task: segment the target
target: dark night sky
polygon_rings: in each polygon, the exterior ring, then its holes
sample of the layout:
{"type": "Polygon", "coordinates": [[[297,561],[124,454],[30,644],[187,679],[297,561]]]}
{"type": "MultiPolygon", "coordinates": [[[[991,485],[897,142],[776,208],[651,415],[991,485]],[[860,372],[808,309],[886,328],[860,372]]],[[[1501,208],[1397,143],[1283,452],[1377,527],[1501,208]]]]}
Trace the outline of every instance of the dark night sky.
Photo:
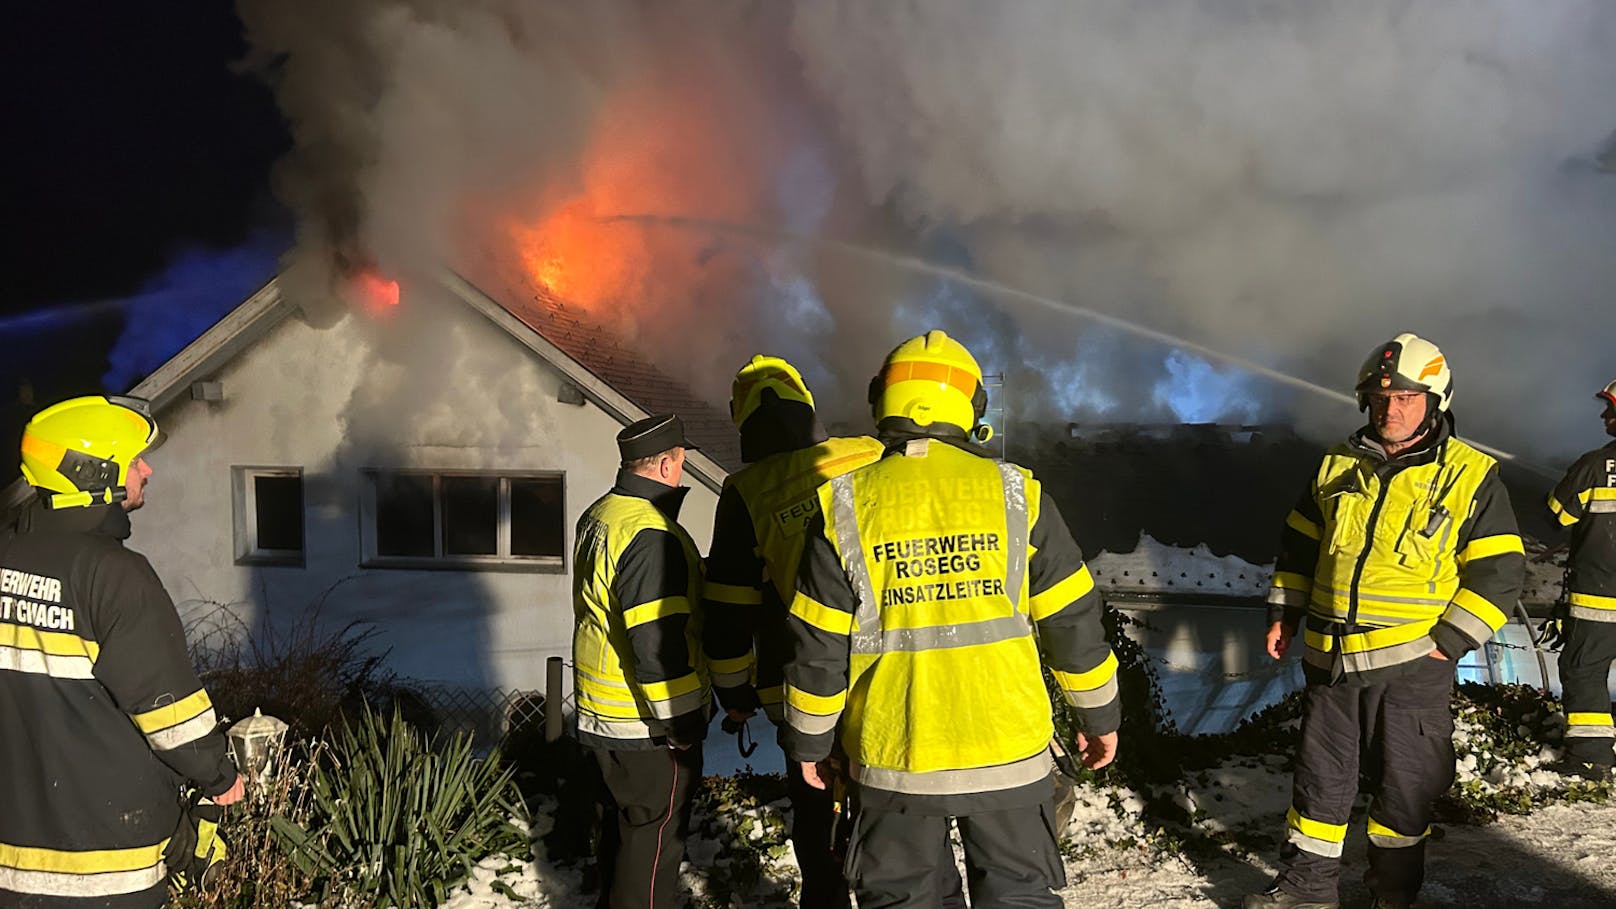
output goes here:
{"type": "MultiPolygon", "coordinates": [[[[257,231],[287,235],[288,216],[274,204],[269,187],[271,167],[290,142],[267,86],[232,67],[246,52],[241,26],[229,2],[184,0],[157,4],[17,4],[9,8],[0,42],[0,84],[5,94],[6,219],[13,239],[0,247],[0,331],[7,355],[0,357],[0,404],[9,455],[25,411],[73,394],[101,391],[109,353],[129,309],[111,305],[70,323],[19,324],[14,316],[48,310],[65,314],[70,304],[130,297],[159,277],[184,250],[231,250],[257,231]],[[17,401],[20,380],[33,384],[37,405],[17,401]]],[[[0,469],[9,476],[14,454],[0,469]]]]}

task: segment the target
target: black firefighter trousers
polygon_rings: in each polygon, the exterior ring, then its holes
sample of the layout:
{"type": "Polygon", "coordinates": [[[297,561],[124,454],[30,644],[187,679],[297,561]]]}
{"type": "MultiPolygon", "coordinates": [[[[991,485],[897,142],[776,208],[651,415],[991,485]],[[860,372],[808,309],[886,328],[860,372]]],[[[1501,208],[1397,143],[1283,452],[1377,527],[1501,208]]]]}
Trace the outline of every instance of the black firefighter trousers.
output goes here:
{"type": "Polygon", "coordinates": [[[1563,688],[1563,710],[1571,721],[1565,741],[1567,758],[1608,768],[1614,761],[1610,695],[1608,679],[1612,663],[1616,656],[1616,624],[1568,617],[1565,645],[1559,660],[1559,672],[1563,688]]]}
{"type": "MultiPolygon", "coordinates": [[[[804,780],[799,762],[787,760],[786,765],[787,789],[792,811],[791,839],[802,877],[798,909],[851,909],[850,887],[844,874],[844,836],[838,837],[839,816],[830,787],[822,789],[811,786],[804,780]]],[[[940,909],[965,909],[963,885],[959,877],[945,823],[939,860],[937,889],[940,909]]]]}
{"type": "MultiPolygon", "coordinates": [[[[861,909],[930,909],[960,899],[957,892],[947,893],[956,878],[952,848],[948,846],[949,817],[860,808],[855,815],[846,868],[861,909]]],[[[1052,799],[1043,804],[955,817],[964,849],[972,909],[1060,909],[1064,903],[1053,891],[1067,883],[1056,836],[1054,804],[1052,799]]]]}
{"type": "Polygon", "coordinates": [[[672,909],[679,904],[679,869],[689,832],[693,799],[701,778],[703,751],[699,744],[686,750],[663,748],[648,750],[594,750],[594,754],[604,785],[606,800],[599,860],[601,895],[597,905],[603,909],[672,909]]]}
{"type": "Polygon", "coordinates": [[[1304,692],[1302,730],[1295,763],[1292,804],[1278,882],[1282,890],[1311,901],[1337,901],[1341,848],[1362,770],[1370,786],[1368,870],[1365,879],[1372,893],[1393,902],[1412,902],[1424,879],[1424,844],[1436,799],[1450,787],[1455,773],[1451,700],[1455,663],[1425,656],[1385,683],[1366,685],[1309,683],[1304,692]]]}

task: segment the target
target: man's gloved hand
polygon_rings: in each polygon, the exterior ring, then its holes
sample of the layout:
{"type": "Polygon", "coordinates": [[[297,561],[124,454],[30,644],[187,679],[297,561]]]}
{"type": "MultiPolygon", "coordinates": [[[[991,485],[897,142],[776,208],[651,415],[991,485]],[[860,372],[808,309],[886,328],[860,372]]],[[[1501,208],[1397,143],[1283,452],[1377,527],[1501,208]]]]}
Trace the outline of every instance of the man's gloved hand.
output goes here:
{"type": "Polygon", "coordinates": [[[715,687],[714,692],[720,704],[732,719],[739,713],[749,717],[757,711],[761,705],[760,699],[754,686],[747,684],[730,687],[715,687]]]}
{"type": "Polygon", "coordinates": [[[1562,618],[1557,615],[1547,620],[1540,625],[1535,641],[1543,648],[1552,652],[1559,652],[1565,644],[1565,638],[1568,631],[1569,618],[1562,618]]]}
{"type": "Polygon", "coordinates": [[[669,746],[679,750],[685,750],[698,745],[704,740],[707,729],[706,711],[698,710],[676,717],[669,723],[665,737],[669,746]]]}
{"type": "Polygon", "coordinates": [[[1542,648],[1555,652],[1561,650],[1565,643],[1566,636],[1570,629],[1569,603],[1563,597],[1555,606],[1550,618],[1540,625],[1535,641],[1542,648]]]}

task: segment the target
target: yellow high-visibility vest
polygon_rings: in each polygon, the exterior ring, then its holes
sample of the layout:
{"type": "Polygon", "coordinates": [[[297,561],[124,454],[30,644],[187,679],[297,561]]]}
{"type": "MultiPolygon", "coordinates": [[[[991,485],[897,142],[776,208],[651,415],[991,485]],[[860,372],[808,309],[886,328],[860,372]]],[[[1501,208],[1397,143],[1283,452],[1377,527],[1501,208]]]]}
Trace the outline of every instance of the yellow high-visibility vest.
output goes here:
{"type": "Polygon", "coordinates": [[[579,522],[574,573],[575,628],[573,646],[574,673],[579,731],[610,739],[642,740],[666,734],[667,721],[710,703],[708,671],[702,655],[699,616],[694,609],[701,596],[700,560],[696,547],[685,530],[646,499],[610,493],[589,508],[579,522]],[[670,533],[679,540],[689,567],[687,589],[681,594],[623,609],[613,585],[622,554],[641,531],[650,529],[670,533]],[[690,615],[684,634],[694,665],[689,674],[652,683],[635,680],[625,663],[633,659],[628,629],[677,613],[690,615]]]}

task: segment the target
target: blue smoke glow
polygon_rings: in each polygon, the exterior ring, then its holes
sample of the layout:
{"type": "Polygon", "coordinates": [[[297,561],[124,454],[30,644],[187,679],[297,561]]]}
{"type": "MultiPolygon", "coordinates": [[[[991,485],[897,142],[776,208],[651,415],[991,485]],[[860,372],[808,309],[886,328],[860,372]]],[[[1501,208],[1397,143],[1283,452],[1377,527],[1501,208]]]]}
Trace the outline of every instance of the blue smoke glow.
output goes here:
{"type": "Polygon", "coordinates": [[[110,390],[125,390],[180,351],[267,282],[275,273],[280,253],[287,245],[283,237],[260,236],[240,247],[228,250],[198,249],[181,252],[164,271],[146,283],[136,295],[111,302],[125,310],[125,327],[109,356],[109,367],[101,382],[110,390]]]}
{"type": "Polygon", "coordinates": [[[1257,389],[1248,373],[1235,369],[1218,369],[1202,358],[1174,349],[1167,356],[1163,365],[1167,375],[1158,380],[1153,389],[1155,402],[1170,409],[1179,421],[1186,423],[1203,423],[1238,419],[1245,422],[1256,422],[1261,412],[1257,389]]]}

